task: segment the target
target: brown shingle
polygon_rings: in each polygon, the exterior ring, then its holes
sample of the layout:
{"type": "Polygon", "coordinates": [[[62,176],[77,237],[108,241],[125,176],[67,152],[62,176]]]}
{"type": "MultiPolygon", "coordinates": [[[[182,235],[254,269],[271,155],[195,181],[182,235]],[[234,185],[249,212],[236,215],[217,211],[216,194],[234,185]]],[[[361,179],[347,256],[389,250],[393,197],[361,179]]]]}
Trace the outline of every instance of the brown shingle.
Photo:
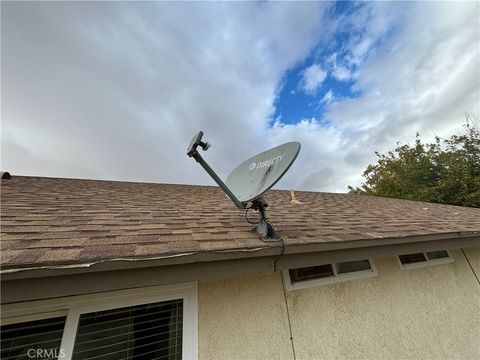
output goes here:
{"type": "Polygon", "coordinates": [[[164,254],[168,253],[168,245],[166,244],[154,244],[150,245],[140,245],[136,247],[135,252],[136,255],[152,255],[150,256],[164,254]]]}
{"type": "MultiPolygon", "coordinates": [[[[281,243],[264,243],[250,230],[252,226],[245,221],[243,211],[238,211],[218,187],[81,180],[14,176],[1,184],[1,265],[6,268],[83,263],[122,258],[140,258],[201,252],[244,250],[273,247],[282,247],[281,243]]],[[[273,191],[264,196],[269,203],[268,216],[287,246],[295,245],[376,239],[384,239],[432,234],[480,232],[480,209],[466,208],[376,197],[296,191],[297,197],[301,204],[291,204],[289,191],[273,191]]]]}
{"type": "Polygon", "coordinates": [[[48,248],[69,247],[81,247],[85,244],[88,239],[88,238],[62,238],[58,239],[44,240],[36,241],[32,244],[27,247],[31,248],[35,248],[42,247],[48,248]]]}
{"type": "Polygon", "coordinates": [[[49,250],[44,252],[42,256],[39,257],[38,261],[41,262],[45,262],[47,263],[51,261],[59,262],[64,261],[68,262],[75,258],[79,255],[82,250],[82,249],[51,249],[49,250]]]}
{"type": "Polygon", "coordinates": [[[2,263],[8,263],[12,262],[14,258],[21,254],[22,251],[20,250],[7,250],[2,247],[1,254],[1,259],[2,263]]]}

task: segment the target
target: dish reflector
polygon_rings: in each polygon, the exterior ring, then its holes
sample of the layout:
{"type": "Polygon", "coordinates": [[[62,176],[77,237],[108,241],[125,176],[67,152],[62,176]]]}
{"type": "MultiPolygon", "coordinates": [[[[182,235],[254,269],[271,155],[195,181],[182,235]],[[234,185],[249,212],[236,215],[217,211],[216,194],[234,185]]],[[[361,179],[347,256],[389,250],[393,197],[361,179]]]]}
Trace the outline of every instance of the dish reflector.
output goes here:
{"type": "Polygon", "coordinates": [[[247,203],[257,198],[274,186],[287,171],[295,160],[300,150],[301,146],[299,142],[290,142],[273,148],[259,154],[245,161],[231,172],[226,181],[226,185],[238,199],[241,203],[247,203]]]}

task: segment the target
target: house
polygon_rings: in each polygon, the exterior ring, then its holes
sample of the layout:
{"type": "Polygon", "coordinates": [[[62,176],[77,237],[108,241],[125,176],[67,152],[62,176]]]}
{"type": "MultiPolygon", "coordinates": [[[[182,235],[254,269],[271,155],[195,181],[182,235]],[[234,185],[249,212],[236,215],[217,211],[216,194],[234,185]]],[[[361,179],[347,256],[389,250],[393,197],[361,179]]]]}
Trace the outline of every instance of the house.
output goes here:
{"type": "Polygon", "coordinates": [[[252,225],[245,221],[243,212],[236,209],[217,187],[13,176],[1,180],[1,247],[2,359],[263,359],[480,359],[480,209],[469,208],[366,196],[298,191],[294,202],[289,191],[272,190],[267,193],[268,215],[282,241],[264,242],[251,232],[252,225]]]}

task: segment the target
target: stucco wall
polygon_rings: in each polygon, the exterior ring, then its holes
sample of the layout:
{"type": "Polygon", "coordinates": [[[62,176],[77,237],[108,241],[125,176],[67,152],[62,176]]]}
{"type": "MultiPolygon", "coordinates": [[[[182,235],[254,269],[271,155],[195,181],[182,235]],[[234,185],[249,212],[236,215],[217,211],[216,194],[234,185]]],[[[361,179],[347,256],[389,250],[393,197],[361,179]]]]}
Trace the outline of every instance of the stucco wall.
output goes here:
{"type": "Polygon", "coordinates": [[[200,282],[199,287],[199,359],[292,359],[293,355],[290,340],[288,320],[282,284],[278,273],[269,273],[218,281],[200,282]]]}
{"type": "MultiPolygon", "coordinates": [[[[460,250],[451,252],[455,259],[454,263],[410,270],[401,270],[395,257],[374,259],[379,275],[373,278],[333,284],[287,292],[288,309],[296,359],[480,359],[480,287],[462,253],[460,250]]],[[[281,275],[274,273],[199,283],[199,355],[201,359],[293,359],[293,354],[281,275]]],[[[478,252],[472,250],[468,254],[472,266],[478,266],[478,252]]]]}
{"type": "Polygon", "coordinates": [[[477,277],[478,278],[480,279],[480,247],[476,247],[478,248],[467,248],[463,250],[465,254],[477,277]]]}

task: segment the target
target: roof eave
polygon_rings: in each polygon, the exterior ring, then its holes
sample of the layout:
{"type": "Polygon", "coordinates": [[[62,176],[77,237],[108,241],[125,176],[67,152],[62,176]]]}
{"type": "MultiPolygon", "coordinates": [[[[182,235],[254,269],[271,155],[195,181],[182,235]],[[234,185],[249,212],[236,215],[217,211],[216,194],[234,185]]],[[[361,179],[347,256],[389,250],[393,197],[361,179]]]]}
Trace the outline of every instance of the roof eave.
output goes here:
{"type": "Polygon", "coordinates": [[[3,267],[0,272],[3,281],[28,278],[45,277],[93,272],[109,271],[177,265],[195,263],[242,259],[242,258],[296,255],[342,250],[348,251],[358,249],[387,248],[395,245],[406,244],[414,245],[420,248],[423,244],[441,241],[447,248],[460,248],[480,245],[480,231],[471,231],[467,232],[455,232],[385,238],[362,239],[346,241],[307,243],[309,244],[296,244],[286,245],[284,250],[281,242],[276,246],[259,247],[248,249],[231,249],[212,251],[191,252],[169,255],[135,258],[118,258],[94,261],[87,263],[57,264],[41,264],[37,266],[23,267],[3,267]]]}

